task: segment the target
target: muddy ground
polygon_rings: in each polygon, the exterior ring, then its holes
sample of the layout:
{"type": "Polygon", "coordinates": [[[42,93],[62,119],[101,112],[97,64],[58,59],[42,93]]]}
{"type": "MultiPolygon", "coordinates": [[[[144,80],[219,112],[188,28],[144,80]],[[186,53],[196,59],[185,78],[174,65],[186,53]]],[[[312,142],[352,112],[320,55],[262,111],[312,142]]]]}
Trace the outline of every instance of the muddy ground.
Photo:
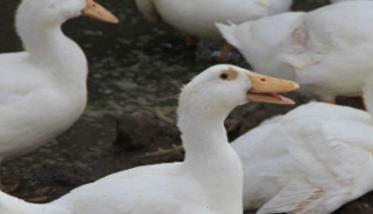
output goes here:
{"type": "MultiPolygon", "coordinates": [[[[196,49],[185,46],[183,35],[162,24],[149,24],[139,15],[132,0],[122,1],[114,0],[110,2],[100,1],[118,15],[122,21],[118,26],[103,24],[82,18],[69,21],[64,27],[65,32],[82,46],[90,62],[89,91],[89,102],[86,112],[74,126],[55,141],[19,159],[6,162],[1,167],[1,173],[7,177],[21,178],[21,185],[14,194],[18,197],[33,201],[50,201],[61,196],[76,187],[96,180],[111,173],[141,165],[182,160],[184,155],[173,148],[180,143],[179,134],[175,126],[175,110],[180,87],[205,68],[216,63],[215,58],[219,45],[205,41],[200,42],[196,49]]],[[[227,128],[231,139],[252,128],[265,119],[277,114],[287,112],[291,108],[265,105],[249,105],[236,110],[227,121],[227,128]]],[[[13,24],[13,13],[20,0],[1,0],[0,5],[0,52],[21,51],[21,44],[14,31],[13,24]]],[[[338,213],[373,213],[373,194],[364,197],[343,207],[338,213]]],[[[326,1],[306,0],[298,0],[294,6],[296,10],[308,10],[327,3],[326,1]]],[[[248,67],[238,53],[233,53],[228,62],[248,67]]],[[[294,95],[301,105],[310,99],[294,95]]]]}

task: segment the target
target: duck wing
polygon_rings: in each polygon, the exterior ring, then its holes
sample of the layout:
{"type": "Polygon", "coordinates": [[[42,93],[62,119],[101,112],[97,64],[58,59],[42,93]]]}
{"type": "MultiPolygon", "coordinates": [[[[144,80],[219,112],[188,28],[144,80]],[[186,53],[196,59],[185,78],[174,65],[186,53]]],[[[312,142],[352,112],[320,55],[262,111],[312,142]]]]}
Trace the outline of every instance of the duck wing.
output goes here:
{"type": "Polygon", "coordinates": [[[371,176],[370,172],[373,168],[371,149],[373,148],[373,142],[370,137],[372,130],[371,124],[365,124],[352,122],[334,121],[326,121],[326,122],[318,124],[304,126],[297,129],[297,135],[301,140],[293,139],[289,134],[288,141],[288,155],[294,160],[293,163],[298,172],[294,175],[279,175],[279,179],[283,182],[287,183],[274,197],[261,207],[258,213],[281,213],[312,214],[324,214],[332,212],[346,203],[357,198],[369,191],[372,183],[369,181],[371,176]],[[342,130],[355,130],[347,132],[342,130]],[[289,177],[291,181],[286,181],[289,177]]]}

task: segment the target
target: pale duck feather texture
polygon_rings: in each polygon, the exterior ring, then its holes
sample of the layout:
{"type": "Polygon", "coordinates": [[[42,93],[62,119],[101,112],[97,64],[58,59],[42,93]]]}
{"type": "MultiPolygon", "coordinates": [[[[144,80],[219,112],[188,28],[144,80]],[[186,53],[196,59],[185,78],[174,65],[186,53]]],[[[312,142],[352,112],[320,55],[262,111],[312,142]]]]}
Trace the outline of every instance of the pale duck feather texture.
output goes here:
{"type": "Polygon", "coordinates": [[[153,15],[158,13],[162,20],[177,29],[191,35],[215,39],[220,39],[221,37],[214,24],[217,22],[221,22],[225,23],[232,22],[238,24],[248,20],[257,19],[266,16],[288,11],[292,3],[292,0],[232,0],[228,1],[224,0],[205,0],[203,1],[197,0],[137,0],[137,4],[146,17],[154,20],[158,15],[153,15]]]}
{"type": "Polygon", "coordinates": [[[244,205],[246,209],[262,208],[258,213],[272,213],[298,211],[293,213],[309,213],[326,214],[334,211],[344,204],[359,197],[372,189],[373,184],[371,180],[373,167],[373,142],[370,136],[373,130],[373,124],[370,114],[347,107],[343,107],[320,103],[311,103],[300,107],[281,117],[266,122],[234,141],[233,146],[239,155],[244,166],[244,205]]]}
{"type": "Polygon", "coordinates": [[[212,67],[199,75],[183,88],[180,98],[178,110],[178,126],[182,133],[183,144],[186,151],[185,161],[175,163],[144,166],[112,174],[97,181],[77,188],[58,199],[49,203],[37,205],[19,200],[5,194],[0,194],[0,212],[5,210],[11,213],[19,213],[24,210],[28,210],[27,214],[47,214],[46,209],[49,213],[64,214],[76,213],[83,214],[128,214],[132,213],[145,214],[151,213],[156,214],[172,213],[179,214],[201,213],[212,214],[242,214],[243,210],[242,200],[243,180],[242,166],[239,157],[228,142],[226,131],[224,127],[224,120],[235,106],[240,105],[247,102],[247,91],[251,84],[248,77],[249,71],[230,65],[220,65],[212,67]],[[220,78],[221,74],[232,69],[237,73],[237,79],[228,84],[220,78]]]}
{"type": "MultiPolygon", "coordinates": [[[[40,27],[40,19],[48,9],[39,6],[49,1],[32,1],[24,0],[18,10],[16,17],[16,27],[19,34],[27,51],[18,53],[8,53],[0,55],[0,112],[1,116],[0,121],[0,160],[16,157],[32,150],[49,141],[68,128],[75,122],[84,110],[86,102],[86,88],[87,62],[84,54],[77,44],[66,37],[58,27],[52,29],[40,27]],[[42,11],[36,17],[32,10],[42,11]],[[54,34],[50,37],[46,36],[51,30],[54,34]]],[[[79,14],[81,9],[84,5],[79,3],[71,4],[79,14]]],[[[53,16],[59,16],[58,11],[53,16]]]]}
{"type": "Polygon", "coordinates": [[[358,96],[362,94],[362,88],[365,83],[365,78],[372,73],[373,63],[369,56],[373,55],[373,25],[363,23],[373,23],[373,1],[347,1],[342,3],[327,6],[308,13],[293,12],[265,18],[235,26],[219,25],[220,30],[229,43],[237,47],[256,71],[266,74],[295,80],[301,84],[302,92],[319,96],[323,99],[330,100],[337,96],[358,96]],[[271,28],[276,23],[276,29],[271,28]],[[339,19],[343,15],[346,19],[339,19]]]}

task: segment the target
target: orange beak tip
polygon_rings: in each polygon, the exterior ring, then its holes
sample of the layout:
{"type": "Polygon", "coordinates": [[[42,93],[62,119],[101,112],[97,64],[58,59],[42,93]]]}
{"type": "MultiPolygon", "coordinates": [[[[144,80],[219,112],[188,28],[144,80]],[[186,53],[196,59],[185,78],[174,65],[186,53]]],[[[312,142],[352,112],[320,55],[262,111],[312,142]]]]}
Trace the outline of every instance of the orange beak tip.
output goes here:
{"type": "Polygon", "coordinates": [[[86,6],[82,11],[82,15],[90,17],[101,21],[115,24],[119,23],[119,19],[115,16],[109,11],[102,6],[97,3],[93,0],[86,0],[86,6]]]}

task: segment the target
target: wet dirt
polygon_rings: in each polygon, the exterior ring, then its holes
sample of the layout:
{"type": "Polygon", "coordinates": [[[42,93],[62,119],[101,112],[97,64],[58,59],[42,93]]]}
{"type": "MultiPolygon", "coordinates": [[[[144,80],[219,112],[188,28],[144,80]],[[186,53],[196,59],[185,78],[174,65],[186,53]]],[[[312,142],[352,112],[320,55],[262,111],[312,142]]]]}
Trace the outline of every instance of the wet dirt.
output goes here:
{"type": "MultiPolygon", "coordinates": [[[[175,126],[175,111],[180,87],[205,68],[216,63],[214,56],[221,45],[217,42],[201,41],[196,48],[185,46],[184,36],[165,25],[146,22],[137,11],[132,0],[123,1],[116,0],[112,1],[99,1],[113,11],[123,21],[117,26],[104,24],[83,18],[74,19],[64,25],[64,31],[84,49],[90,64],[89,87],[89,103],[84,115],[73,127],[54,141],[32,153],[15,160],[8,161],[2,164],[0,172],[4,175],[9,175],[21,178],[21,184],[14,196],[38,202],[56,199],[76,187],[96,180],[111,173],[141,165],[182,160],[184,154],[177,148],[180,143],[179,133],[175,126]]],[[[287,112],[291,108],[263,105],[251,105],[237,108],[227,120],[226,124],[231,140],[256,126],[262,121],[274,115],[287,112]]],[[[19,51],[22,46],[14,31],[13,22],[14,11],[20,0],[6,0],[0,2],[0,45],[0,52],[19,51]]],[[[373,213],[373,193],[347,205],[336,213],[342,214],[353,213],[373,213]]],[[[327,3],[326,1],[306,0],[297,0],[294,7],[295,10],[308,10],[327,3]]],[[[228,62],[248,67],[236,51],[228,62]]],[[[307,102],[309,98],[293,95],[300,104],[307,102]]]]}

